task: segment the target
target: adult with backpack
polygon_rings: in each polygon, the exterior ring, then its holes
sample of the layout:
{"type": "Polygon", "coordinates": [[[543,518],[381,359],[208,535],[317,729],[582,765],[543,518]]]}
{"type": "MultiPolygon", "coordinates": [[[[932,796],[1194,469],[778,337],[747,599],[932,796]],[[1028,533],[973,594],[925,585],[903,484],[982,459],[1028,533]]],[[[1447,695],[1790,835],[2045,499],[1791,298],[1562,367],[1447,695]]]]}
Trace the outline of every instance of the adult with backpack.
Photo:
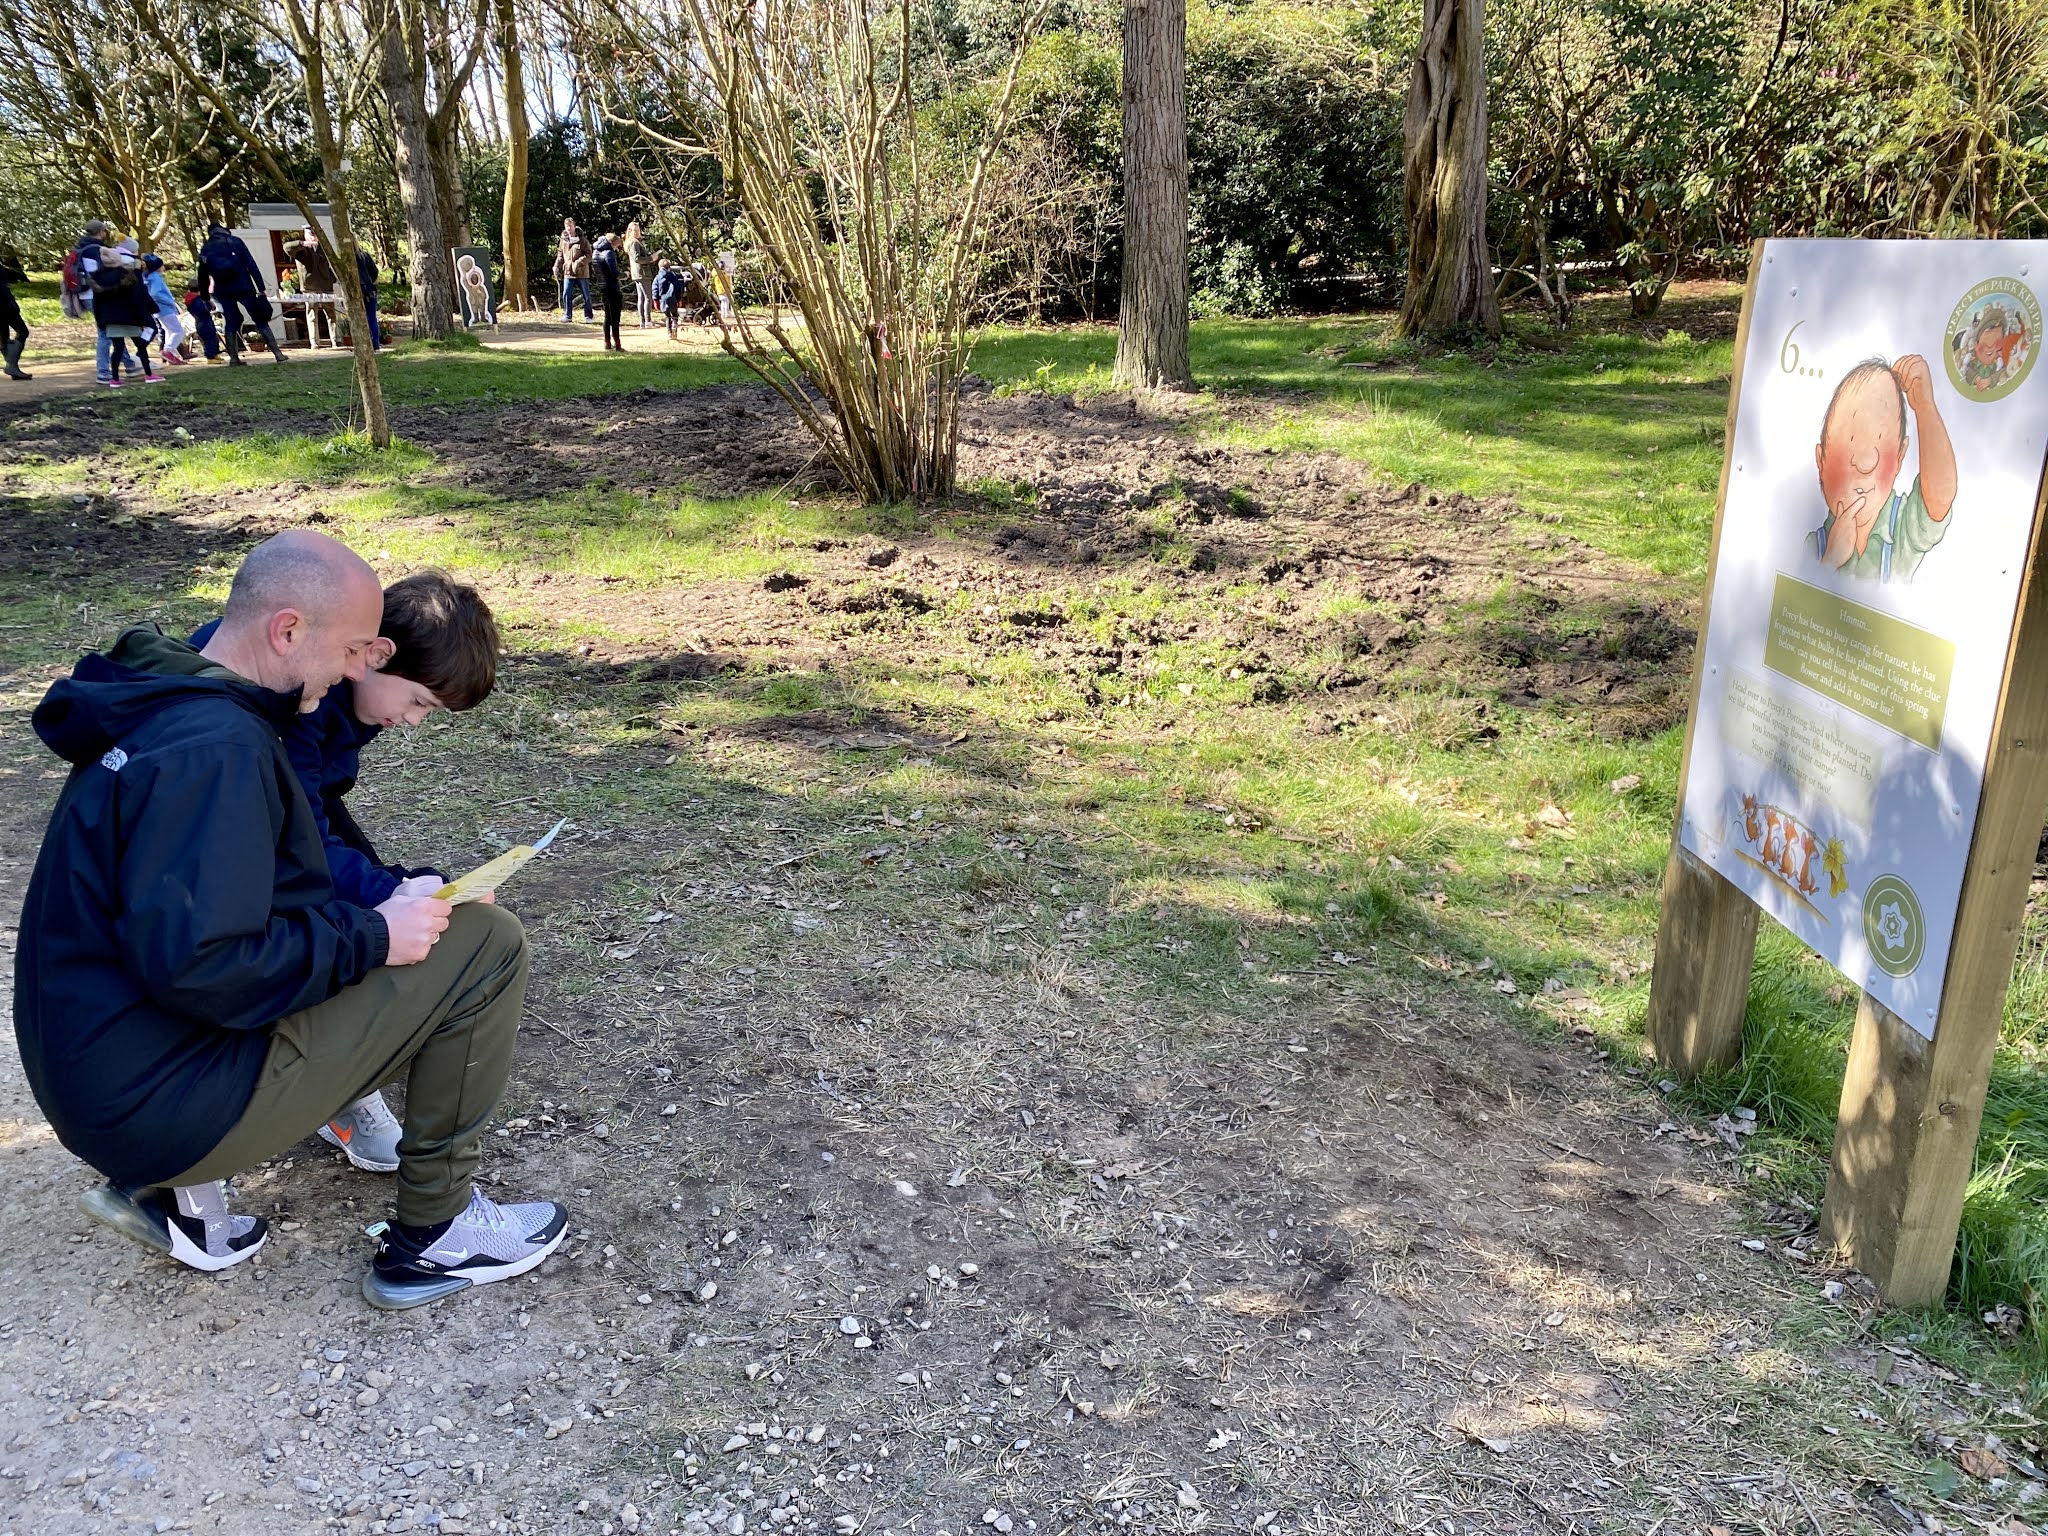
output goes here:
{"type": "Polygon", "coordinates": [[[614,236],[602,234],[597,237],[591,262],[592,278],[598,288],[604,317],[604,350],[609,351],[623,351],[620,324],[623,302],[623,287],[617,252],[614,248],[614,236]]]}
{"type": "Polygon", "coordinates": [[[91,292],[86,276],[85,262],[89,256],[96,260],[98,248],[110,230],[105,222],[96,218],[87,221],[81,236],[64,258],[60,287],[60,308],[68,319],[82,319],[91,313],[91,292]]]}
{"type": "Polygon", "coordinates": [[[0,359],[4,359],[4,368],[0,368],[9,378],[19,381],[28,381],[33,376],[20,369],[20,359],[30,333],[4,271],[0,269],[0,359]]]}
{"type": "Polygon", "coordinates": [[[244,366],[241,350],[244,309],[269,351],[279,364],[287,361],[269,326],[274,311],[263,289],[263,276],[246,244],[220,224],[212,222],[200,250],[195,286],[202,297],[209,296],[220,304],[225,322],[224,335],[230,366],[244,366]]]}
{"type": "Polygon", "coordinates": [[[149,358],[149,339],[157,328],[157,307],[145,283],[143,261],[132,238],[115,247],[101,246],[90,277],[95,318],[108,347],[108,366],[98,377],[99,384],[117,388],[128,365],[127,342],[134,341],[141,378],[148,383],[163,382],[149,358]]]}
{"type": "Polygon", "coordinates": [[[80,239],[65,259],[60,304],[66,315],[72,318],[93,317],[96,331],[96,375],[98,382],[106,385],[111,379],[112,340],[95,303],[95,280],[101,268],[106,239],[112,232],[106,222],[96,218],[87,221],[80,239]]]}

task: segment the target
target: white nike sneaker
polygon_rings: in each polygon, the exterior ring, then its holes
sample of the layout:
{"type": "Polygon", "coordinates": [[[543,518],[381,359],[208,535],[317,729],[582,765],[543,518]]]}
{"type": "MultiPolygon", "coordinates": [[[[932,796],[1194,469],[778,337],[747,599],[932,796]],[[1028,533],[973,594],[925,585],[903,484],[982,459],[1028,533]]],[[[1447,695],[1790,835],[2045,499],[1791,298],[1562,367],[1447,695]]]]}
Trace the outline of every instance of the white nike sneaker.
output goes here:
{"type": "Polygon", "coordinates": [[[381,1309],[400,1310],[433,1302],[467,1287],[511,1278],[533,1269],[554,1251],[566,1236],[568,1214],[564,1206],[550,1202],[499,1206],[473,1188],[470,1204],[460,1215],[436,1227],[406,1230],[395,1223],[379,1223],[368,1230],[379,1244],[363,1286],[364,1299],[381,1309]]]}
{"type": "Polygon", "coordinates": [[[399,1166],[398,1146],[403,1129],[379,1092],[372,1092],[349,1106],[319,1129],[321,1139],[342,1150],[350,1163],[365,1171],[383,1173],[394,1172],[399,1166]]]}
{"type": "Polygon", "coordinates": [[[80,1207],[95,1220],[194,1269],[211,1272],[222,1270],[253,1256],[267,1242],[267,1224],[262,1218],[233,1214],[227,1210],[223,1183],[129,1191],[111,1183],[90,1190],[80,1197],[80,1207]]]}

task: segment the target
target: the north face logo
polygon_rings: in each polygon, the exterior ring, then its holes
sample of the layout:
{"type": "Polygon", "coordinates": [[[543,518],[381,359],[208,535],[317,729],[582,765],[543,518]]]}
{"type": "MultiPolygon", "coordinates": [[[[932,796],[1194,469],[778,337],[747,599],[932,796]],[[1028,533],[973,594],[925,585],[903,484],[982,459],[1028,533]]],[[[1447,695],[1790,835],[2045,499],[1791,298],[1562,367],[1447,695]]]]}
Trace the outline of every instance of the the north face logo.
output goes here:
{"type": "Polygon", "coordinates": [[[100,765],[114,772],[119,772],[129,760],[128,754],[123,750],[117,747],[110,750],[100,759],[100,765]]]}

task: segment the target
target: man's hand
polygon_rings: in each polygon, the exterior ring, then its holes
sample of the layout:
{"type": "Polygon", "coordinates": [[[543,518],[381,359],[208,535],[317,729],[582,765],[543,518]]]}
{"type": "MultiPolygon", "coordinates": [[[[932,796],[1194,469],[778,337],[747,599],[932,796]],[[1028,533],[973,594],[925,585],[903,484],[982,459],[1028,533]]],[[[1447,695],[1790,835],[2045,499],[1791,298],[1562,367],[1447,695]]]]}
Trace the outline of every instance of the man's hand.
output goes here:
{"type": "MultiPolygon", "coordinates": [[[[447,882],[438,876],[425,875],[410,878],[401,883],[396,894],[402,896],[434,896],[447,882]]],[[[488,892],[472,899],[481,904],[495,904],[495,892],[488,892]]]]}
{"type": "Polygon", "coordinates": [[[1909,405],[1917,416],[1933,404],[1931,370],[1925,359],[1917,353],[1900,357],[1893,366],[1893,372],[1909,405]]]}
{"type": "Polygon", "coordinates": [[[396,966],[410,965],[424,960],[441,933],[448,927],[452,908],[449,903],[426,896],[405,894],[402,890],[374,909],[384,918],[388,933],[387,965],[396,966]]]}

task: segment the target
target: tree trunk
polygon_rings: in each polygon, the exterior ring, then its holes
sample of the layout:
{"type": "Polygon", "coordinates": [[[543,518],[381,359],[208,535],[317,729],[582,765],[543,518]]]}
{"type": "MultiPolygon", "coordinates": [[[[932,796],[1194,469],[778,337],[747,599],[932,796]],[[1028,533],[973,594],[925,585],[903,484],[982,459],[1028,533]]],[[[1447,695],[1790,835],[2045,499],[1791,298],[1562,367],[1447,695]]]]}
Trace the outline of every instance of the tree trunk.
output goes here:
{"type": "Polygon", "coordinates": [[[427,115],[420,75],[413,70],[406,26],[388,25],[383,32],[379,74],[392,119],[395,171],[407,230],[409,279],[414,326],[419,336],[438,339],[450,335],[455,301],[432,156],[427,137],[427,115]]]}
{"type": "Polygon", "coordinates": [[[1499,337],[1501,322],[1486,233],[1487,153],[1486,87],[1483,54],[1483,0],[1424,0],[1422,29],[1404,121],[1404,207],[1410,242],[1407,281],[1396,333],[1402,336],[1447,339],[1479,333],[1499,337]]]}
{"type": "Polygon", "coordinates": [[[508,160],[501,216],[501,234],[504,269],[503,294],[515,309],[531,308],[524,235],[524,221],[528,171],[529,126],[526,111],[522,61],[513,0],[495,0],[504,82],[508,160]]]}
{"type": "Polygon", "coordinates": [[[1126,0],[1123,31],[1122,136],[1126,214],[1119,338],[1114,377],[1118,385],[1137,389],[1190,387],[1188,288],[1188,167],[1185,102],[1186,0],[1126,0]]]}
{"type": "MultiPolygon", "coordinates": [[[[302,57],[306,100],[315,148],[321,164],[333,231],[331,258],[343,291],[349,321],[355,376],[365,415],[366,430],[374,448],[389,448],[391,433],[359,275],[340,146],[326,98],[323,62],[315,38],[302,57]]],[[[316,240],[321,236],[315,223],[316,240]]]]}

